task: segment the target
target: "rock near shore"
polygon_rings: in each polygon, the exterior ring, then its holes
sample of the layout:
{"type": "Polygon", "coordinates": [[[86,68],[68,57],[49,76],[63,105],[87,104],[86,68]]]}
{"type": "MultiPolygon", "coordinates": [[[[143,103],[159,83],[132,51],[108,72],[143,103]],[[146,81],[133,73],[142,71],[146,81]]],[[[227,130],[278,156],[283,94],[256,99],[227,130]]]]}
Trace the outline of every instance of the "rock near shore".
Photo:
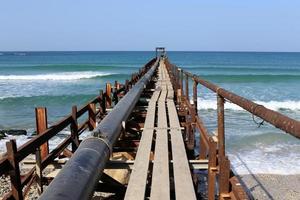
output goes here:
{"type": "Polygon", "coordinates": [[[20,129],[15,130],[11,129],[4,129],[0,130],[0,139],[2,139],[6,137],[6,135],[26,135],[27,133],[27,131],[25,130],[20,130],[22,129],[18,130],[20,129]]]}

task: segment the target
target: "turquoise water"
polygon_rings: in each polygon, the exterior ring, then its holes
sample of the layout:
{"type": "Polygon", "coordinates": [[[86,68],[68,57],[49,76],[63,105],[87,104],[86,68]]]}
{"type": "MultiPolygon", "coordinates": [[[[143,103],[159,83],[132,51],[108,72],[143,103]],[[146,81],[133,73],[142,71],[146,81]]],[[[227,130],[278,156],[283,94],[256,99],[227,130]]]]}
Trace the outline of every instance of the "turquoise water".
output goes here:
{"type": "MultiPolygon", "coordinates": [[[[71,105],[82,105],[92,98],[103,88],[105,83],[115,81],[124,82],[134,72],[154,56],[155,52],[0,52],[0,129],[7,128],[17,128],[26,129],[31,133],[34,129],[35,124],[34,113],[34,108],[38,106],[44,106],[48,108],[48,122],[52,123],[71,112],[71,105]]],[[[233,52],[168,52],[168,56],[172,62],[185,69],[238,94],[296,119],[300,120],[300,53],[257,53],[247,52],[243,53],[233,52]]],[[[237,170],[242,173],[247,173],[241,163],[241,158],[257,173],[261,169],[269,173],[284,173],[283,168],[287,162],[298,166],[289,173],[300,173],[300,146],[299,141],[267,124],[259,128],[252,120],[252,116],[238,107],[226,102],[226,127],[227,149],[237,170]],[[279,160],[274,167],[274,158],[279,160]]],[[[214,132],[216,128],[216,96],[205,88],[198,86],[199,112],[205,121],[210,132],[214,132]]],[[[3,152],[4,139],[0,143],[3,152]]],[[[24,137],[18,139],[24,140],[24,137]]]]}

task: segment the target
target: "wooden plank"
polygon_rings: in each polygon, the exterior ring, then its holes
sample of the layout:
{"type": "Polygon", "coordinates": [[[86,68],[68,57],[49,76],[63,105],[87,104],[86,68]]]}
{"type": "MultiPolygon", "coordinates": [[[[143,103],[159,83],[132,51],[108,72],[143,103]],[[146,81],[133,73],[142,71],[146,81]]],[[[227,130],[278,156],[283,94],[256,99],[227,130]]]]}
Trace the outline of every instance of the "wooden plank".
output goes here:
{"type": "MultiPolygon", "coordinates": [[[[171,144],[173,159],[174,185],[175,183],[175,199],[196,199],[196,196],[192,179],[189,165],[182,136],[181,129],[176,109],[173,99],[174,97],[174,91],[172,86],[170,82],[167,83],[168,89],[168,97],[167,104],[169,119],[170,127],[173,127],[170,130],[171,140],[171,144]]],[[[166,69],[165,68],[166,78],[169,79],[166,69]]]]}
{"type": "Polygon", "coordinates": [[[172,129],[170,130],[171,140],[171,144],[173,159],[174,183],[175,181],[175,193],[176,199],[196,199],[196,197],[193,183],[189,166],[188,159],[186,153],[179,122],[174,102],[168,99],[167,103],[169,114],[170,127],[178,127],[178,129],[172,129]]]}
{"type": "MultiPolygon", "coordinates": [[[[153,130],[149,129],[142,130],[143,131],[138,150],[135,159],[135,163],[132,170],[129,181],[125,196],[126,200],[134,199],[141,200],[145,199],[145,192],[147,181],[147,177],[149,165],[149,157],[150,155],[153,136],[153,130]]],[[[154,127],[155,118],[156,104],[158,98],[160,93],[157,89],[153,94],[149,103],[145,123],[145,127],[148,128],[154,127]]]]}
{"type": "MultiPolygon", "coordinates": [[[[152,184],[150,196],[151,199],[170,199],[170,190],[169,171],[169,167],[168,144],[168,134],[167,129],[159,129],[156,133],[156,138],[155,151],[153,169],[152,180],[152,184]]],[[[167,124],[166,107],[165,103],[167,94],[167,90],[165,84],[161,85],[162,90],[161,95],[158,102],[158,128],[167,128],[168,126],[167,124]]],[[[160,64],[160,69],[162,68],[162,64],[160,64]]]]}

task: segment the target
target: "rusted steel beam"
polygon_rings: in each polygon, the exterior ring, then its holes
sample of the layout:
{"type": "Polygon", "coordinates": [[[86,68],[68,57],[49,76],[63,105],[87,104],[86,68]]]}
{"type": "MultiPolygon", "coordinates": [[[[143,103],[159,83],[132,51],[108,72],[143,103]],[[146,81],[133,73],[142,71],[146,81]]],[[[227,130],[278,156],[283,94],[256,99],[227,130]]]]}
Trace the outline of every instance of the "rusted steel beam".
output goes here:
{"type": "Polygon", "coordinates": [[[219,166],[220,171],[219,180],[219,196],[221,196],[223,194],[229,194],[229,187],[230,169],[230,162],[227,156],[225,157],[223,157],[219,158],[219,166]]]}
{"type": "MultiPolygon", "coordinates": [[[[226,99],[235,104],[241,107],[251,113],[257,116],[275,126],[275,127],[280,129],[298,138],[300,138],[300,121],[295,120],[284,115],[280,113],[269,109],[264,107],[263,105],[257,104],[245,98],[228,91],[218,86],[203,79],[198,76],[193,74],[186,71],[183,71],[184,74],[189,77],[193,77],[194,80],[226,99]]],[[[177,66],[173,66],[173,68],[178,68],[177,66]]]]}
{"type": "Polygon", "coordinates": [[[195,114],[197,115],[198,111],[198,101],[197,98],[198,100],[197,87],[198,84],[197,81],[196,82],[193,78],[193,102],[195,110],[195,114]]]}
{"type": "Polygon", "coordinates": [[[249,198],[243,187],[239,181],[237,177],[234,176],[230,178],[230,182],[232,190],[232,194],[233,194],[235,199],[240,200],[248,200],[249,198]]]}
{"type": "Polygon", "coordinates": [[[189,76],[186,75],[185,80],[185,96],[188,102],[189,100],[189,76]]]}
{"type": "Polygon", "coordinates": [[[97,184],[107,161],[112,152],[111,153],[113,145],[119,136],[122,129],[122,122],[127,120],[130,115],[142,92],[152,77],[157,66],[157,62],[148,67],[152,67],[148,71],[119,102],[114,108],[100,123],[93,132],[94,137],[88,138],[81,142],[77,150],[61,171],[51,183],[39,199],[53,199],[57,200],[64,199],[87,199],[91,198],[96,184],[97,184]]]}
{"type": "Polygon", "coordinates": [[[217,166],[217,144],[210,136],[209,141],[209,155],[208,174],[208,200],[213,200],[215,199],[216,189],[216,175],[218,171],[217,166]]]}
{"type": "Polygon", "coordinates": [[[280,113],[269,109],[264,107],[264,106],[253,102],[245,98],[228,91],[222,88],[218,87],[218,86],[200,78],[200,77],[184,72],[190,76],[193,76],[196,81],[202,85],[215,92],[224,98],[237,105],[238,105],[249,112],[257,116],[275,126],[275,127],[280,129],[298,138],[300,138],[300,121],[295,120],[284,115],[280,113]]]}
{"type": "Polygon", "coordinates": [[[223,97],[219,95],[217,95],[217,104],[218,124],[218,138],[219,156],[224,157],[225,155],[225,124],[224,105],[225,101],[223,97]]]}
{"type": "Polygon", "coordinates": [[[207,155],[207,151],[209,150],[209,136],[208,131],[204,125],[203,121],[202,120],[198,115],[196,118],[196,126],[199,130],[200,134],[200,143],[199,148],[200,146],[199,153],[199,159],[205,159],[207,155]]]}

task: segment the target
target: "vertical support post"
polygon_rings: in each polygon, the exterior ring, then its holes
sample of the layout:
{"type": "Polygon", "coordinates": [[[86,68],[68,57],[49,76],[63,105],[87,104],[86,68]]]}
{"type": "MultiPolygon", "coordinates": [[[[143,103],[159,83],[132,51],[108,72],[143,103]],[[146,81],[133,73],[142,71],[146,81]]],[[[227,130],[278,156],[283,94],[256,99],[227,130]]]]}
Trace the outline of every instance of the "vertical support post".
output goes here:
{"type": "Polygon", "coordinates": [[[186,96],[186,100],[189,101],[189,78],[187,74],[184,76],[186,77],[185,80],[185,84],[186,96]]]}
{"type": "Polygon", "coordinates": [[[134,72],[131,76],[131,83],[134,84],[135,82],[135,76],[134,72]]]}
{"type": "Polygon", "coordinates": [[[41,194],[43,191],[43,185],[42,181],[43,177],[42,170],[43,172],[42,165],[42,159],[41,148],[37,148],[36,151],[36,173],[37,177],[36,178],[38,194],[41,194]]]}
{"type": "Polygon", "coordinates": [[[215,200],[215,185],[217,169],[217,162],[216,147],[217,145],[215,141],[214,142],[211,136],[209,139],[209,158],[208,175],[208,200],[215,200]]]}
{"type": "Polygon", "coordinates": [[[199,152],[199,159],[205,159],[207,154],[207,150],[205,144],[204,133],[201,133],[200,131],[200,144],[199,149],[200,147],[199,152]]]}
{"type": "Polygon", "coordinates": [[[181,69],[177,68],[177,73],[176,71],[178,79],[177,81],[177,85],[178,87],[176,88],[181,90],[182,87],[181,82],[181,69]]]}
{"type": "Polygon", "coordinates": [[[90,131],[94,129],[95,127],[96,129],[96,107],[94,103],[90,103],[89,106],[89,112],[88,110],[89,116],[89,129],[90,131]]]}
{"type": "Polygon", "coordinates": [[[118,83],[116,80],[115,82],[113,96],[115,97],[113,98],[114,102],[114,104],[115,106],[118,102],[118,93],[117,95],[118,89],[118,83]]]}
{"type": "MultiPolygon", "coordinates": [[[[43,172],[42,166],[42,162],[47,156],[49,152],[48,142],[47,142],[43,144],[38,148],[36,150],[36,168],[37,180],[38,192],[40,195],[43,191],[43,186],[42,181],[43,177],[42,170],[43,172]]],[[[35,109],[36,117],[36,131],[38,135],[42,134],[48,128],[47,121],[47,111],[45,107],[39,107],[35,109]]]]}
{"type": "Polygon", "coordinates": [[[230,162],[227,156],[223,157],[221,157],[220,164],[220,169],[219,186],[219,196],[221,197],[222,194],[228,194],[229,192],[229,187],[230,169],[230,162]]]}
{"type": "Polygon", "coordinates": [[[198,82],[197,81],[193,79],[193,102],[195,110],[195,113],[197,116],[198,112],[198,108],[197,97],[198,99],[197,92],[197,88],[198,82]]]}
{"type": "Polygon", "coordinates": [[[177,67],[175,68],[176,76],[176,88],[177,90],[180,86],[180,74],[177,67]]]}
{"type": "Polygon", "coordinates": [[[126,80],[125,83],[125,93],[127,93],[129,89],[129,80],[126,80]]]}
{"type": "Polygon", "coordinates": [[[219,155],[220,157],[224,157],[225,155],[225,134],[224,117],[224,105],[225,101],[223,97],[218,94],[217,97],[217,104],[218,122],[218,135],[219,151],[219,155]]]}
{"type": "Polygon", "coordinates": [[[100,96],[101,100],[100,105],[102,110],[102,114],[104,114],[106,111],[106,99],[104,93],[103,95],[103,90],[100,90],[100,96]]]}
{"type": "Polygon", "coordinates": [[[189,120],[189,122],[186,127],[188,140],[187,147],[187,149],[191,151],[192,150],[194,150],[195,138],[194,129],[192,124],[189,120]]]}
{"type": "Polygon", "coordinates": [[[111,84],[110,83],[106,83],[106,99],[107,107],[110,108],[112,104],[111,93],[111,84]]]}
{"type": "Polygon", "coordinates": [[[77,148],[79,145],[78,127],[77,116],[77,106],[73,106],[72,109],[72,120],[70,128],[71,130],[72,146],[72,152],[75,152],[77,148]]]}
{"type": "MultiPolygon", "coordinates": [[[[44,107],[37,107],[36,109],[35,107],[36,121],[36,129],[37,135],[39,135],[43,133],[43,132],[47,130],[48,126],[47,121],[47,109],[44,107]]],[[[41,158],[43,159],[48,155],[49,151],[48,142],[46,142],[40,146],[41,150],[41,158]]]]}
{"type": "Polygon", "coordinates": [[[181,94],[184,95],[183,84],[183,71],[184,70],[180,69],[180,84],[181,94]]]}
{"type": "Polygon", "coordinates": [[[20,171],[19,167],[19,163],[16,158],[17,149],[16,142],[15,140],[11,140],[8,142],[6,142],[7,152],[7,157],[12,167],[12,168],[9,172],[11,184],[12,194],[13,198],[17,200],[22,200],[23,198],[22,188],[21,183],[20,171]]]}

